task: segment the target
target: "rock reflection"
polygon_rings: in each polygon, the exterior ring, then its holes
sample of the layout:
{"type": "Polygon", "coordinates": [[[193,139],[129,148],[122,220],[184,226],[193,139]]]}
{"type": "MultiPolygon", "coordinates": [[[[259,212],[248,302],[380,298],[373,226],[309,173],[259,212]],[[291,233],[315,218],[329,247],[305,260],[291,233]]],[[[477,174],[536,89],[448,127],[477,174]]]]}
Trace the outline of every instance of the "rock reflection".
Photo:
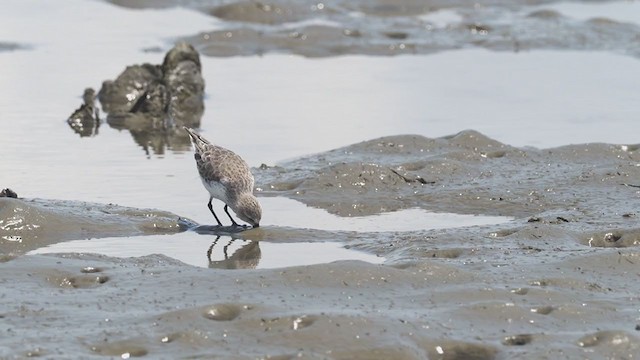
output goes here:
{"type": "MultiPolygon", "coordinates": [[[[106,121],[110,127],[120,130],[128,130],[136,143],[140,145],[147,154],[163,154],[165,150],[184,151],[190,148],[189,137],[181,130],[182,126],[198,128],[204,111],[204,90],[205,84],[201,74],[201,64],[198,52],[189,44],[180,41],[167,53],[161,65],[146,64],[129,66],[114,80],[104,81],[97,97],[103,111],[107,114],[106,121]]],[[[85,104],[73,113],[68,121],[73,130],[82,136],[97,135],[97,126],[92,126],[92,121],[99,125],[97,108],[93,107],[93,95],[90,104],[85,97],[85,104]]]]}
{"type": "Polygon", "coordinates": [[[261,258],[261,252],[258,241],[246,240],[231,237],[227,240],[219,243],[221,236],[217,236],[207,251],[207,256],[209,263],[209,268],[232,269],[255,269],[259,263],[261,258]],[[232,244],[236,250],[229,254],[232,244]],[[213,260],[214,257],[223,257],[223,260],[213,260]]]}

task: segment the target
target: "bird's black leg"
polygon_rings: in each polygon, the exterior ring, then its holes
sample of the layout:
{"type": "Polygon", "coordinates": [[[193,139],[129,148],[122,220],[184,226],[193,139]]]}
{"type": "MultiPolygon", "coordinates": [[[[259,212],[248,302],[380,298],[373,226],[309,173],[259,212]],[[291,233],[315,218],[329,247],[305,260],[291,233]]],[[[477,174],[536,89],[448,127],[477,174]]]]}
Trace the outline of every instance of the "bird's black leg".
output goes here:
{"type": "Polygon", "coordinates": [[[223,248],[223,252],[225,256],[225,260],[227,260],[229,259],[228,252],[228,248],[235,240],[235,238],[232,238],[223,248]]]}
{"type": "Polygon", "coordinates": [[[228,211],[228,205],[225,204],[224,209],[224,210],[229,217],[231,221],[233,226],[237,227],[240,226],[239,224],[235,222],[235,221],[232,217],[228,211]]]}
{"type": "MultiPolygon", "coordinates": [[[[212,206],[212,198],[211,196],[208,203],[208,207],[216,220],[219,226],[222,226],[222,224],[215,213],[212,206]]],[[[225,209],[226,211],[226,206],[225,209]]]]}
{"type": "Polygon", "coordinates": [[[211,256],[213,249],[217,243],[217,242],[220,238],[220,236],[218,235],[209,248],[207,252],[207,255],[209,262],[212,262],[211,256]]]}

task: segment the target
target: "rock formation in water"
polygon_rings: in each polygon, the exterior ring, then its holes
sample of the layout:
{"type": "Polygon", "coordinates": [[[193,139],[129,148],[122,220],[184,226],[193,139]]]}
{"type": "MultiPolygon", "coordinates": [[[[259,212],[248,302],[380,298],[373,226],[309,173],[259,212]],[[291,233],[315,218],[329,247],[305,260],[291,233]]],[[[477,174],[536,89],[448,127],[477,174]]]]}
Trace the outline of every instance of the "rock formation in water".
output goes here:
{"type": "MultiPolygon", "coordinates": [[[[97,96],[103,111],[107,113],[106,121],[113,128],[129,130],[137,143],[148,153],[150,149],[157,154],[162,154],[165,148],[171,148],[175,150],[186,150],[189,146],[189,139],[180,130],[182,126],[199,127],[204,108],[204,92],[205,84],[201,72],[202,68],[198,52],[189,44],[180,41],[167,53],[162,64],[156,65],[147,63],[127,66],[123,72],[114,80],[105,80],[97,96]]],[[[83,136],[95,135],[99,119],[92,100],[87,102],[72,114],[68,121],[73,130],[83,136]]]]}
{"type": "Polygon", "coordinates": [[[128,66],[115,80],[108,80],[104,82],[98,96],[102,108],[109,114],[108,122],[117,126],[122,125],[126,126],[128,115],[133,114],[145,115],[150,118],[152,127],[162,126],[169,129],[175,125],[193,127],[198,127],[204,108],[203,98],[204,94],[204,80],[201,74],[201,65],[198,52],[190,45],[184,42],[180,42],[166,54],[162,65],[145,64],[128,66]]]}
{"type": "Polygon", "coordinates": [[[18,197],[17,193],[12,190],[8,188],[6,188],[1,191],[0,192],[0,197],[18,198],[18,197]]]}

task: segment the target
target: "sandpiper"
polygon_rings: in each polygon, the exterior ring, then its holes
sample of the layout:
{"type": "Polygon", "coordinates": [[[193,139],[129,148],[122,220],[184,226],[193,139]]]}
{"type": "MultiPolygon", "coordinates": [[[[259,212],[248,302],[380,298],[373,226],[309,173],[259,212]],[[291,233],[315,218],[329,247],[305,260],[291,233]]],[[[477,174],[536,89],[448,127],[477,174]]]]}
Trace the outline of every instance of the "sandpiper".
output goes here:
{"type": "Polygon", "coordinates": [[[248,164],[239,156],[230,150],[214,145],[190,128],[184,127],[190,137],[195,149],[195,160],[202,182],[210,195],[208,203],[208,207],[220,227],[222,224],[213,209],[212,202],[213,197],[225,203],[224,209],[234,226],[239,226],[228,211],[229,206],[240,219],[248,223],[253,227],[258,227],[261,219],[261,207],[257,199],[253,194],[254,178],[250,171],[248,164]]]}

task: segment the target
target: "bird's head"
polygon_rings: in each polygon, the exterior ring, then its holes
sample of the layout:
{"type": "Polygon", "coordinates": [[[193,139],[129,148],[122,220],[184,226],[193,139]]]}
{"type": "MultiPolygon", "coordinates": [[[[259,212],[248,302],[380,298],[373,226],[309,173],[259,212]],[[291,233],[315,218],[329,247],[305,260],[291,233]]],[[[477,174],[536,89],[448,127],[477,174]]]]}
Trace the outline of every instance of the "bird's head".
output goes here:
{"type": "Polygon", "coordinates": [[[262,212],[261,207],[256,197],[252,194],[244,194],[238,198],[237,206],[234,210],[239,218],[244,221],[250,224],[253,228],[259,227],[259,223],[261,219],[262,212]]]}

